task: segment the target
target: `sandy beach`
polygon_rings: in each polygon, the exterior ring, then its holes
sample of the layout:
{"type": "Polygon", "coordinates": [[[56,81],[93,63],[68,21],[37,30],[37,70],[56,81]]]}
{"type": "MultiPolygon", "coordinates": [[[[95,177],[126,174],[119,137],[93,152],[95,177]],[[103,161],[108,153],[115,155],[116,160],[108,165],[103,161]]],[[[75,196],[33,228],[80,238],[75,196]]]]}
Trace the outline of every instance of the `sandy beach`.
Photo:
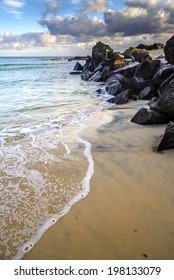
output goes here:
{"type": "Polygon", "coordinates": [[[95,166],[94,171],[95,171],[91,181],[91,189],[87,197],[86,197],[74,205],[68,214],[63,217],[43,235],[41,239],[30,252],[25,255],[23,259],[41,260],[48,259],[52,260],[59,259],[63,260],[76,259],[88,260],[93,259],[156,259],[174,259],[174,241],[173,237],[174,233],[174,198],[173,187],[174,183],[173,172],[173,161],[174,151],[171,150],[159,153],[156,152],[156,148],[165,129],[165,125],[155,125],[143,126],[131,123],[130,120],[137,110],[137,103],[133,102],[125,105],[115,107],[111,109],[106,109],[100,113],[114,118],[110,122],[97,128],[94,126],[83,131],[82,137],[87,140],[92,144],[92,154],[95,166]]]}

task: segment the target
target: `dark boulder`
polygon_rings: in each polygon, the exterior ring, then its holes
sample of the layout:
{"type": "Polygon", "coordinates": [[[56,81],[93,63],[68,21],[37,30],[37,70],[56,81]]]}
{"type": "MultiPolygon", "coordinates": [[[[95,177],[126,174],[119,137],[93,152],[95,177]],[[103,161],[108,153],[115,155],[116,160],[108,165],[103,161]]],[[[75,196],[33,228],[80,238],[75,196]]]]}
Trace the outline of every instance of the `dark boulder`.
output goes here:
{"type": "Polygon", "coordinates": [[[97,61],[101,61],[105,59],[106,57],[107,59],[108,53],[113,52],[113,50],[110,46],[105,44],[100,41],[93,47],[92,52],[92,59],[97,61]]]}
{"type": "Polygon", "coordinates": [[[152,79],[155,73],[160,66],[160,60],[153,60],[149,61],[146,61],[143,63],[139,65],[140,66],[136,68],[136,72],[135,75],[138,76],[139,76],[147,80],[150,79],[152,79]]]}
{"type": "Polygon", "coordinates": [[[81,70],[82,72],[83,68],[83,67],[78,61],[75,65],[73,70],[76,71],[81,70]]]}
{"type": "Polygon", "coordinates": [[[135,60],[141,63],[146,61],[147,60],[151,60],[152,58],[152,53],[151,53],[148,51],[143,49],[142,51],[142,49],[130,47],[129,49],[125,50],[124,54],[125,56],[128,55],[134,58],[134,60],[135,60]]]}
{"type": "Polygon", "coordinates": [[[134,57],[135,61],[137,61],[141,63],[145,62],[145,61],[153,59],[152,58],[152,54],[148,52],[137,51],[133,51],[131,55],[134,57]]]}
{"type": "Polygon", "coordinates": [[[150,106],[159,99],[157,98],[159,97],[152,97],[147,104],[149,106],[150,106]]]}
{"type": "Polygon", "coordinates": [[[152,124],[160,124],[167,123],[169,120],[169,118],[165,115],[161,113],[151,110],[149,110],[145,108],[141,108],[134,116],[131,120],[131,122],[143,125],[152,124]]]}
{"type": "Polygon", "coordinates": [[[166,79],[170,77],[170,75],[174,73],[174,65],[168,64],[162,64],[157,70],[153,78],[151,83],[157,85],[155,86],[160,86],[166,79]]]}
{"type": "Polygon", "coordinates": [[[121,68],[111,72],[110,75],[111,76],[116,74],[120,74],[126,77],[127,78],[133,77],[135,73],[138,66],[139,66],[139,62],[133,62],[121,68]]]}
{"type": "Polygon", "coordinates": [[[82,71],[78,70],[79,71],[73,71],[69,73],[72,75],[78,75],[82,74],[82,71]]]}
{"type": "Polygon", "coordinates": [[[102,81],[104,81],[104,82],[108,79],[110,70],[110,66],[105,66],[102,71],[101,76],[102,81]]]}
{"type": "Polygon", "coordinates": [[[101,73],[105,65],[105,61],[100,62],[96,67],[95,66],[94,72],[98,72],[99,70],[101,73]]]}
{"type": "Polygon", "coordinates": [[[174,149],[174,124],[173,122],[169,122],[165,130],[164,136],[163,137],[157,149],[157,151],[167,150],[170,149],[174,149]]]}
{"type": "Polygon", "coordinates": [[[106,80],[105,87],[106,91],[110,94],[115,96],[119,94],[119,93],[125,89],[123,85],[126,84],[127,79],[122,75],[121,74],[117,74],[113,76],[112,76],[106,80]]]}
{"type": "Polygon", "coordinates": [[[106,83],[105,87],[108,94],[113,95],[115,96],[119,94],[121,90],[121,85],[119,81],[118,80],[114,80],[109,82],[107,83],[106,83]]]}
{"type": "Polygon", "coordinates": [[[113,61],[111,65],[110,66],[110,71],[116,70],[121,68],[127,65],[126,61],[122,59],[117,60],[113,61]]]}
{"type": "Polygon", "coordinates": [[[109,52],[107,57],[112,60],[115,61],[115,60],[119,60],[124,58],[124,55],[119,52],[109,52]]]}
{"type": "Polygon", "coordinates": [[[117,96],[112,98],[108,100],[109,103],[122,104],[124,104],[128,102],[130,98],[132,93],[131,90],[126,90],[122,92],[117,95],[117,96]]]}
{"type": "Polygon", "coordinates": [[[157,101],[150,106],[151,109],[165,114],[169,116],[171,121],[172,120],[174,119],[174,80],[172,80],[165,92],[157,101]]]}
{"type": "Polygon", "coordinates": [[[91,76],[88,80],[89,81],[93,81],[97,82],[101,80],[101,72],[99,71],[95,73],[93,73],[95,74],[91,76]]]}
{"type": "Polygon", "coordinates": [[[140,91],[139,95],[139,99],[145,100],[149,100],[154,97],[157,97],[157,88],[154,86],[147,86],[149,87],[145,87],[142,91],[140,91]]]}
{"type": "Polygon", "coordinates": [[[152,45],[140,44],[135,48],[141,49],[152,50],[159,49],[163,49],[164,48],[164,44],[160,43],[155,43],[152,45]]]}
{"type": "Polygon", "coordinates": [[[148,86],[148,82],[142,78],[138,77],[131,77],[133,78],[126,79],[121,82],[122,86],[122,88],[127,89],[133,90],[131,91],[136,95],[138,95],[144,88],[148,86]]]}
{"type": "Polygon", "coordinates": [[[165,57],[168,62],[172,64],[174,64],[174,35],[166,42],[166,46],[164,48],[165,57]]]}
{"type": "Polygon", "coordinates": [[[81,79],[86,81],[89,80],[89,79],[93,74],[90,70],[86,69],[84,70],[83,70],[81,75],[81,79]]]}
{"type": "Polygon", "coordinates": [[[174,80],[174,73],[172,74],[165,80],[164,81],[160,86],[157,91],[159,96],[163,95],[168,87],[170,82],[173,80],[174,80]]]}

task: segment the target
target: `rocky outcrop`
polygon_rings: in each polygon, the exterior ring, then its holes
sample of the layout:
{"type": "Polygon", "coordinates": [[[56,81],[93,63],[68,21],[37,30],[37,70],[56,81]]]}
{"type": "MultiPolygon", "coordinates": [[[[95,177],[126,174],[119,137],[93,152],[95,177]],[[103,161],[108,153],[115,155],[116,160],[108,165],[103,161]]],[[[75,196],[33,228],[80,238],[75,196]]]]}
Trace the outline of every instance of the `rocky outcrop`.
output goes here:
{"type": "MultiPolygon", "coordinates": [[[[108,102],[118,104],[124,104],[131,100],[143,99],[144,100],[150,100],[148,103],[151,109],[143,108],[140,109],[131,120],[132,122],[143,125],[152,124],[160,124],[167,123],[174,120],[174,35],[167,42],[164,50],[165,54],[165,58],[152,59],[152,54],[148,51],[151,49],[156,49],[163,48],[164,44],[154,44],[149,46],[141,44],[135,48],[130,48],[122,54],[118,52],[114,52],[110,46],[99,42],[93,47],[92,56],[87,56],[85,65],[81,67],[77,63],[73,72],[77,72],[81,71],[81,78],[86,81],[101,82],[105,83],[104,87],[98,90],[99,95],[100,94],[105,91],[113,97],[108,100],[108,102]],[[80,70],[75,70],[76,69],[82,69],[80,70]]],[[[167,131],[167,135],[169,135],[168,130],[167,131]]],[[[159,150],[162,149],[160,145],[159,150]]]]}
{"type": "Polygon", "coordinates": [[[167,150],[170,149],[174,149],[174,124],[173,122],[169,122],[165,130],[164,136],[163,137],[157,149],[157,151],[167,150]]]}

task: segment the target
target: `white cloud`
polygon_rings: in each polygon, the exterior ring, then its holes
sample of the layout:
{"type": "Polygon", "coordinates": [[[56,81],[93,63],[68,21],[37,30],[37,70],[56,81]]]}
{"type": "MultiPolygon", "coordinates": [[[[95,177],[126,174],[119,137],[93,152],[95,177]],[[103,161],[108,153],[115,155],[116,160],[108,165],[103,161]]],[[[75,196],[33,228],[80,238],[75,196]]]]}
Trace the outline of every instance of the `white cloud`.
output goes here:
{"type": "Polygon", "coordinates": [[[15,8],[21,8],[25,5],[24,1],[12,0],[4,0],[3,3],[7,6],[15,8]]]}
{"type": "Polygon", "coordinates": [[[98,13],[102,13],[106,11],[107,9],[107,1],[105,0],[93,0],[95,1],[85,2],[83,9],[81,11],[82,13],[87,14],[93,12],[98,13]]]}

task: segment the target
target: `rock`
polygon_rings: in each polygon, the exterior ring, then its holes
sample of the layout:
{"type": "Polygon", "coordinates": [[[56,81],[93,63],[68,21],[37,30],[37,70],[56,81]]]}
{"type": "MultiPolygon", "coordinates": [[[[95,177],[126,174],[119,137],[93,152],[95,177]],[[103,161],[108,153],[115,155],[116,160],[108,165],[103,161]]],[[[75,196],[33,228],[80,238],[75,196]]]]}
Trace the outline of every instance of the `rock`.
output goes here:
{"type": "Polygon", "coordinates": [[[149,52],[143,49],[142,51],[142,49],[134,48],[131,47],[125,51],[124,54],[124,55],[128,55],[132,57],[137,61],[142,63],[143,62],[147,60],[151,60],[152,58],[152,53],[149,52]]]}
{"type": "Polygon", "coordinates": [[[151,60],[152,58],[152,54],[148,52],[146,52],[134,51],[132,54],[133,58],[134,56],[135,61],[137,61],[141,63],[142,62],[146,61],[147,60],[151,60]]]}
{"type": "Polygon", "coordinates": [[[166,46],[164,48],[165,57],[168,62],[172,64],[174,64],[174,35],[166,42],[166,46]]]}
{"type": "Polygon", "coordinates": [[[119,81],[117,80],[112,80],[114,81],[110,81],[109,83],[106,83],[105,87],[108,94],[113,95],[115,96],[119,94],[121,90],[121,85],[119,81]]]}
{"type": "Polygon", "coordinates": [[[110,67],[110,69],[111,71],[119,69],[127,65],[125,60],[117,60],[113,61],[113,62],[110,67]]]}
{"type": "Polygon", "coordinates": [[[89,79],[93,74],[90,70],[86,69],[84,70],[83,70],[81,75],[81,79],[86,81],[89,80],[89,79]]]}
{"type": "Polygon", "coordinates": [[[133,78],[126,79],[121,82],[122,88],[127,89],[133,90],[132,91],[133,93],[137,95],[146,87],[148,86],[148,82],[142,78],[138,77],[131,77],[133,78]]]}
{"type": "Polygon", "coordinates": [[[99,71],[95,73],[93,73],[95,74],[91,76],[88,80],[89,81],[93,81],[97,82],[101,80],[101,72],[99,71]]]}
{"type": "Polygon", "coordinates": [[[149,106],[150,106],[159,99],[157,98],[159,97],[152,97],[147,104],[149,106]]]}
{"type": "Polygon", "coordinates": [[[157,91],[159,96],[163,95],[165,92],[169,84],[173,79],[174,81],[174,73],[170,75],[160,86],[157,91]]]}
{"type": "Polygon", "coordinates": [[[105,87],[106,91],[110,94],[115,96],[119,94],[119,93],[125,89],[124,87],[124,83],[125,85],[127,80],[124,76],[120,74],[115,74],[117,75],[112,76],[106,80],[105,87]]]}
{"type": "Polygon", "coordinates": [[[139,62],[134,62],[121,68],[111,72],[110,75],[111,76],[116,74],[120,74],[126,77],[127,78],[133,77],[135,73],[138,66],[139,66],[139,62]]]}
{"type": "Polygon", "coordinates": [[[152,83],[156,85],[156,86],[160,86],[167,78],[169,78],[170,75],[174,73],[174,65],[168,64],[162,64],[158,69],[155,74],[153,78],[152,83]]]}
{"type": "Polygon", "coordinates": [[[145,87],[139,94],[139,99],[146,100],[148,100],[154,97],[157,97],[157,90],[155,86],[147,86],[149,87],[145,87]]]}
{"type": "Polygon", "coordinates": [[[120,82],[125,81],[126,81],[126,79],[123,75],[119,74],[114,74],[114,75],[109,77],[106,81],[106,87],[108,83],[109,84],[111,82],[116,80],[120,82]]]}
{"type": "Polygon", "coordinates": [[[120,93],[115,97],[112,98],[108,100],[109,103],[122,104],[124,104],[128,102],[130,97],[131,97],[131,93],[132,94],[131,90],[126,90],[120,93]]]}
{"type": "Polygon", "coordinates": [[[167,150],[170,149],[174,149],[174,124],[173,122],[169,122],[165,130],[164,136],[163,137],[157,149],[157,151],[167,150]]]}
{"type": "Polygon", "coordinates": [[[160,124],[167,123],[169,120],[169,118],[165,115],[161,113],[153,111],[154,110],[149,110],[145,108],[141,108],[134,116],[131,120],[131,122],[143,125],[152,124],[160,124]]]}
{"type": "Polygon", "coordinates": [[[82,71],[73,71],[69,73],[72,75],[77,75],[82,74],[82,71]]]}
{"type": "Polygon", "coordinates": [[[156,111],[159,112],[163,113],[170,117],[170,120],[173,120],[174,118],[174,81],[173,79],[166,89],[165,93],[154,103],[150,106],[151,109],[156,111]]]}
{"type": "Polygon", "coordinates": [[[109,52],[113,52],[113,50],[110,46],[105,44],[100,41],[93,47],[92,52],[92,59],[96,60],[97,61],[101,61],[105,59],[106,58],[107,58],[109,52]]]}
{"type": "Polygon", "coordinates": [[[160,66],[160,60],[153,60],[149,61],[146,61],[143,63],[139,65],[140,66],[136,68],[136,72],[135,75],[138,76],[139,76],[147,80],[150,79],[152,79],[155,73],[160,66]]]}
{"type": "Polygon", "coordinates": [[[94,73],[100,71],[101,73],[105,65],[105,61],[102,61],[102,62],[98,64],[94,70],[94,73]]]}
{"type": "Polygon", "coordinates": [[[102,71],[101,76],[102,81],[106,81],[108,79],[110,70],[110,66],[105,66],[102,71]]]}
{"type": "Polygon", "coordinates": [[[73,70],[78,71],[78,70],[82,71],[83,69],[83,67],[78,61],[75,65],[73,70]]]}
{"type": "Polygon", "coordinates": [[[115,60],[119,60],[124,58],[124,55],[119,52],[109,52],[107,57],[112,60],[115,61],[115,60]]]}
{"type": "Polygon", "coordinates": [[[159,49],[163,49],[164,48],[164,44],[160,43],[155,43],[152,45],[140,44],[135,48],[141,49],[152,50],[159,49]]]}
{"type": "Polygon", "coordinates": [[[88,56],[77,56],[75,57],[69,58],[68,61],[81,60],[86,60],[90,57],[88,56]]]}

